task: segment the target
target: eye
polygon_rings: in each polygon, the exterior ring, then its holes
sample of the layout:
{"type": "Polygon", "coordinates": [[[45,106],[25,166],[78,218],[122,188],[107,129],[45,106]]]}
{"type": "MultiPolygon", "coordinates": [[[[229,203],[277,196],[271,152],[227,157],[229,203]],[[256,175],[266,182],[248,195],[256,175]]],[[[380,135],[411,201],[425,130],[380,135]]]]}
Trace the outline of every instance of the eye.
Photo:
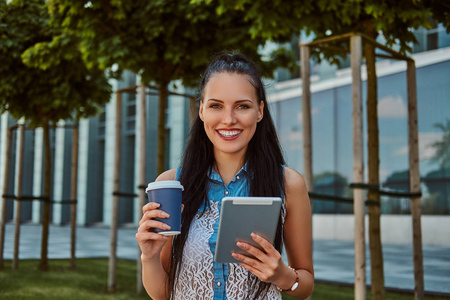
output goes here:
{"type": "Polygon", "coordinates": [[[250,107],[250,106],[246,104],[242,104],[237,107],[240,109],[249,109],[250,107]]]}
{"type": "Polygon", "coordinates": [[[215,109],[219,109],[220,107],[220,105],[216,103],[211,104],[209,107],[215,109]]]}

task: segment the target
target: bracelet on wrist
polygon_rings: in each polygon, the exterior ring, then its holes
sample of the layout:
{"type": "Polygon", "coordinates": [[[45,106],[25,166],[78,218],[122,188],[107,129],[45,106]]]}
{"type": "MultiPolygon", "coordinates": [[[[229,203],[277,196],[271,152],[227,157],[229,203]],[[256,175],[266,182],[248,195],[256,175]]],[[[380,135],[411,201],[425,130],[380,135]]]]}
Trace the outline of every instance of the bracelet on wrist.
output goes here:
{"type": "Polygon", "coordinates": [[[296,280],[292,286],[290,287],[292,288],[286,289],[282,289],[278,287],[277,288],[279,292],[284,291],[284,292],[289,291],[293,291],[298,288],[299,282],[299,278],[298,273],[295,269],[290,266],[287,267],[289,268],[294,271],[294,272],[296,276],[296,280]]]}

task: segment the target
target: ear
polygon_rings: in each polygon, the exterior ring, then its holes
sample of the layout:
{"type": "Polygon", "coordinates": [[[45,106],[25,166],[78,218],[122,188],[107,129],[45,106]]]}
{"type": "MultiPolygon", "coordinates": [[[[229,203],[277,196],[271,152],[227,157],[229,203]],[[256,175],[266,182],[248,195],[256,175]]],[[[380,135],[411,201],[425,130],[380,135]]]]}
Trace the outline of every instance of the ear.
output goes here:
{"type": "Polygon", "coordinates": [[[199,116],[202,121],[204,121],[203,110],[203,101],[200,101],[199,110],[199,116]]]}
{"type": "Polygon", "coordinates": [[[259,122],[263,119],[264,103],[265,102],[261,101],[259,106],[258,113],[257,122],[259,122]]]}

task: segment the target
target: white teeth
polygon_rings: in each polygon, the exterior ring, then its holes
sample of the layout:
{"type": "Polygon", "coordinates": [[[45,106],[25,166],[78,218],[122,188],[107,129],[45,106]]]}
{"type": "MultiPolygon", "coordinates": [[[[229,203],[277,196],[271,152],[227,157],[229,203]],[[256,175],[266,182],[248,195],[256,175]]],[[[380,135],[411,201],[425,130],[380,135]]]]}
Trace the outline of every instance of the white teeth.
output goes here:
{"type": "Polygon", "coordinates": [[[218,131],[221,135],[226,137],[230,137],[238,135],[241,131],[218,131]]]}

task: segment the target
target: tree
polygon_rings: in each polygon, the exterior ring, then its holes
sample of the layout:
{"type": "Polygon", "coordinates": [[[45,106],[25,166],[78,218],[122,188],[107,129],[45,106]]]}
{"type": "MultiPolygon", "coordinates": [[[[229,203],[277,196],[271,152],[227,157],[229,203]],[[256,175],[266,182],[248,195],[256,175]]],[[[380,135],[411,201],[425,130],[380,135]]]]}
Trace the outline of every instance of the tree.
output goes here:
{"type": "MultiPolygon", "coordinates": [[[[62,34],[55,28],[49,25],[49,15],[46,7],[45,0],[17,0],[8,2],[0,1],[0,62],[0,113],[8,111],[14,119],[24,118],[30,127],[43,127],[44,131],[45,164],[44,169],[44,187],[43,196],[49,199],[51,182],[50,173],[50,148],[49,127],[60,120],[76,120],[96,114],[100,106],[109,101],[111,88],[102,70],[93,64],[88,68],[83,62],[81,54],[78,50],[78,41],[74,36],[62,34]]],[[[42,235],[40,270],[48,270],[47,252],[50,211],[50,201],[44,201],[42,221],[43,228],[42,235]]]]}
{"type": "MultiPolygon", "coordinates": [[[[221,16],[236,10],[245,12],[245,19],[253,23],[250,31],[253,36],[261,36],[275,40],[288,32],[297,33],[302,29],[308,34],[313,34],[317,40],[324,38],[329,34],[337,35],[350,32],[360,32],[373,39],[382,34],[387,46],[397,46],[400,53],[411,52],[411,44],[417,41],[411,29],[416,29],[420,27],[431,28],[433,18],[437,21],[443,23],[450,33],[450,5],[448,1],[440,0],[416,1],[417,0],[401,1],[390,0],[382,1],[371,0],[367,1],[323,0],[293,1],[287,2],[262,0],[258,1],[244,0],[220,0],[220,5],[216,12],[221,16]]],[[[368,164],[369,174],[368,183],[379,185],[379,153],[377,105],[377,83],[375,65],[375,47],[367,42],[363,51],[366,60],[367,70],[367,112],[368,134],[368,164]]],[[[384,299],[384,278],[380,231],[380,206],[369,206],[369,236],[371,257],[372,299],[384,299]]],[[[317,60],[325,59],[333,63],[340,64],[340,59],[346,55],[332,49],[338,47],[350,48],[347,42],[340,42],[333,44],[325,51],[323,47],[312,52],[312,56],[317,60]]],[[[368,196],[370,201],[380,202],[379,195],[370,190],[368,196]]],[[[197,3],[211,3],[211,0],[193,0],[197,3]]],[[[419,298],[423,298],[423,291],[419,291],[419,298]]]]}
{"type": "MultiPolygon", "coordinates": [[[[74,35],[80,38],[83,57],[88,65],[92,63],[110,71],[113,66],[118,66],[118,70],[110,75],[118,78],[123,70],[129,70],[141,76],[142,85],[157,84],[159,91],[157,153],[157,174],[164,172],[165,154],[165,132],[168,86],[171,81],[181,79],[183,86],[193,86],[198,84],[205,69],[212,54],[225,50],[238,50],[248,55],[257,63],[262,65],[262,73],[269,76],[280,61],[285,62],[287,54],[279,50],[273,55],[274,60],[263,61],[257,49],[265,44],[265,39],[261,37],[253,38],[249,33],[250,23],[243,19],[244,13],[238,11],[218,18],[215,12],[207,5],[192,5],[190,0],[150,1],[95,1],[51,0],[49,4],[53,25],[61,28],[65,34],[74,35]]],[[[117,226],[113,218],[109,278],[109,291],[115,291],[115,248],[114,233],[117,226]]]]}
{"type": "MultiPolygon", "coordinates": [[[[116,75],[120,75],[121,70],[126,69],[140,75],[143,84],[156,83],[159,88],[159,102],[157,152],[157,174],[164,172],[165,150],[165,129],[168,86],[172,80],[181,79],[184,86],[193,86],[197,85],[210,57],[215,53],[224,50],[241,50],[260,64],[261,58],[257,48],[265,43],[265,39],[261,37],[252,38],[249,33],[250,23],[243,20],[244,12],[239,11],[218,17],[208,5],[192,5],[190,0],[174,1],[91,1],[54,0],[49,1],[54,24],[63,28],[64,32],[74,33],[82,39],[82,49],[85,61],[99,63],[104,69],[116,65],[120,68],[116,75]]],[[[276,65],[272,61],[263,64],[265,74],[270,74],[276,65]]]]}

